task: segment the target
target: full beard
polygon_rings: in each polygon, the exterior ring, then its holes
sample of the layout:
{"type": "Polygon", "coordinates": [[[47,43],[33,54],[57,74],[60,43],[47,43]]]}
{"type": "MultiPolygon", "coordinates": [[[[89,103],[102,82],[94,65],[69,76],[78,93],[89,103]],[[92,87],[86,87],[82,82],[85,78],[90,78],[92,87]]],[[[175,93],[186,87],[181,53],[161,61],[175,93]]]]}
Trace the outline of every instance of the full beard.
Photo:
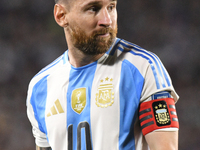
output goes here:
{"type": "Polygon", "coordinates": [[[86,34],[80,27],[76,26],[77,27],[70,27],[70,30],[69,30],[71,37],[72,42],[74,46],[75,47],[81,51],[85,54],[89,55],[93,55],[102,54],[108,51],[115,39],[117,34],[117,26],[115,29],[109,28],[111,27],[106,28],[106,27],[94,32],[93,32],[91,36],[87,36],[86,34]],[[100,37],[100,35],[103,35],[108,33],[109,35],[109,37],[100,37]]]}

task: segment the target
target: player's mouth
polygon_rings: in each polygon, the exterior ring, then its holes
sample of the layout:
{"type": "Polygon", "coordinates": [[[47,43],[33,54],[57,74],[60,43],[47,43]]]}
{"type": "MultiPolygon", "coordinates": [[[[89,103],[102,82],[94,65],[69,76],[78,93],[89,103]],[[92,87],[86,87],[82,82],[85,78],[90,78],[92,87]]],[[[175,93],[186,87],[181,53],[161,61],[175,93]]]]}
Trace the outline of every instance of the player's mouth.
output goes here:
{"type": "Polygon", "coordinates": [[[106,33],[102,34],[98,34],[99,37],[109,37],[111,35],[109,33],[106,33]]]}

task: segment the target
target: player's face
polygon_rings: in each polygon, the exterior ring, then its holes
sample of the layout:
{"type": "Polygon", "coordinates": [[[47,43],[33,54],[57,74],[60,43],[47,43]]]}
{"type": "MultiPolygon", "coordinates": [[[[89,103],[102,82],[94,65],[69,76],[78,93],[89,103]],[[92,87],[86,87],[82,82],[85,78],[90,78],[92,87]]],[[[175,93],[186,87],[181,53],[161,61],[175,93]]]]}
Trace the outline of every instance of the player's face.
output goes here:
{"type": "Polygon", "coordinates": [[[112,44],[116,36],[117,32],[117,17],[116,4],[117,4],[116,0],[76,0],[73,4],[68,15],[68,26],[67,30],[70,35],[71,38],[70,38],[74,46],[85,53],[93,55],[94,54],[98,54],[105,53],[109,48],[112,44]]]}

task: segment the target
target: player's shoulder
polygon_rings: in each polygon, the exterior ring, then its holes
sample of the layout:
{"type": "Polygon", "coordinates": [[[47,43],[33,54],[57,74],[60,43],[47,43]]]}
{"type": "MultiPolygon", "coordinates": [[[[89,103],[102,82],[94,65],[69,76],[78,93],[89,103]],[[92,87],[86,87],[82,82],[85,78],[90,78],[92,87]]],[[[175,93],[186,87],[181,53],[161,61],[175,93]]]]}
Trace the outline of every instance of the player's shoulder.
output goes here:
{"type": "Polygon", "coordinates": [[[119,55],[118,57],[122,54],[123,59],[121,60],[127,60],[131,63],[137,67],[144,69],[146,65],[146,67],[152,66],[157,67],[162,66],[162,64],[158,56],[154,53],[139,46],[135,44],[122,39],[118,42],[117,46],[118,44],[117,48],[119,55]]]}
{"type": "Polygon", "coordinates": [[[60,56],[48,65],[42,69],[31,79],[30,84],[34,85],[35,84],[39,81],[46,77],[50,75],[54,72],[61,66],[63,65],[65,60],[64,61],[65,54],[64,54],[60,56]]]}
{"type": "Polygon", "coordinates": [[[118,49],[123,52],[125,52],[129,55],[132,55],[133,57],[136,56],[146,60],[153,59],[158,59],[158,56],[154,53],[139,46],[135,44],[130,42],[123,39],[121,39],[119,43],[119,45],[118,49]]]}

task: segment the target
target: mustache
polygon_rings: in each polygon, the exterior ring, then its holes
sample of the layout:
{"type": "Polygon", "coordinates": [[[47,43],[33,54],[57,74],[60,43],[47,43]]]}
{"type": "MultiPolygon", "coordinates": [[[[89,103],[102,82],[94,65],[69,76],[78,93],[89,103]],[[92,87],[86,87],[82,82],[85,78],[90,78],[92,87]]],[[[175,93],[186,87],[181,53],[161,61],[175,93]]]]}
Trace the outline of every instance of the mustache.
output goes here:
{"type": "Polygon", "coordinates": [[[107,28],[103,28],[93,32],[93,36],[104,35],[102,34],[112,33],[113,31],[113,29],[109,27],[107,28]]]}

